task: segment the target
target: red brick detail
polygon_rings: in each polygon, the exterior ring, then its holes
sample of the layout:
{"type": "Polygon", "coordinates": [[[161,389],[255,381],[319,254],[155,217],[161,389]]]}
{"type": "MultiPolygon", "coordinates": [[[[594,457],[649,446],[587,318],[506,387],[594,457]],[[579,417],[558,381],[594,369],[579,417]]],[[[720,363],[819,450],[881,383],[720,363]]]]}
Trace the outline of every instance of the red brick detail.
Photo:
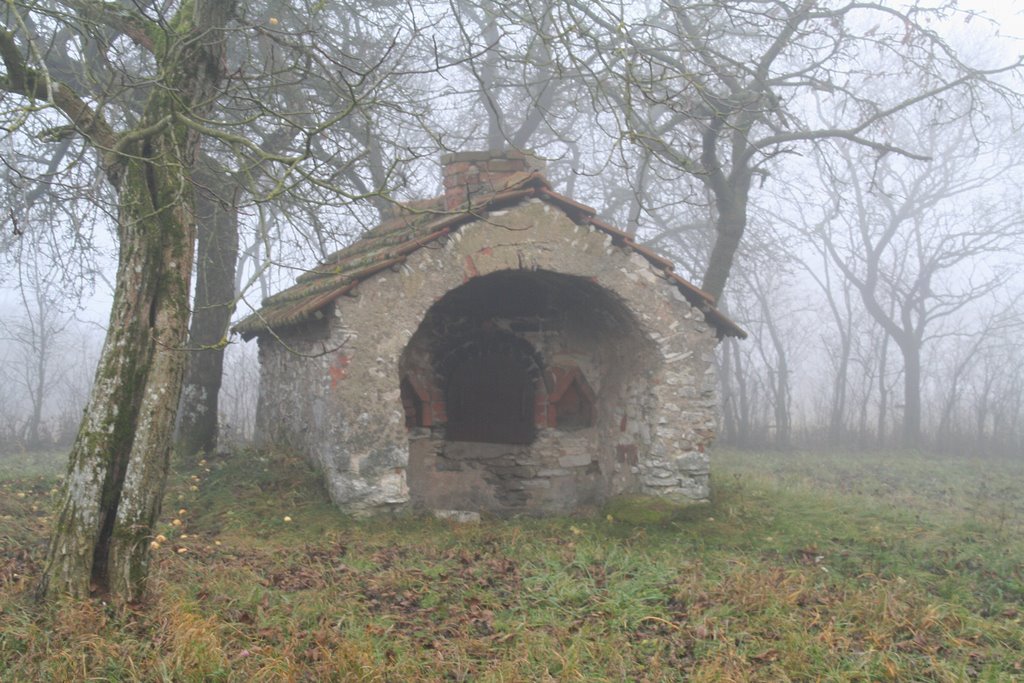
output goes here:
{"type": "Polygon", "coordinates": [[[448,164],[445,168],[444,173],[446,180],[446,184],[449,179],[455,176],[467,172],[471,166],[470,162],[464,161],[457,161],[448,164]]]}
{"type": "Polygon", "coordinates": [[[442,175],[445,192],[445,205],[447,210],[457,209],[477,194],[492,194],[503,189],[514,175],[530,171],[530,162],[523,153],[513,151],[504,153],[476,152],[466,152],[442,155],[442,175]]]}
{"type": "Polygon", "coordinates": [[[328,371],[331,377],[331,389],[336,388],[339,382],[347,377],[347,367],[352,360],[349,356],[339,353],[333,363],[329,366],[328,371]]]}
{"type": "Polygon", "coordinates": [[[542,428],[548,426],[548,401],[547,396],[543,382],[536,382],[534,389],[533,418],[535,427],[542,428]]]}
{"type": "Polygon", "coordinates": [[[473,278],[479,276],[479,272],[473,260],[471,255],[467,254],[465,257],[465,273],[468,278],[473,278]]]}
{"type": "Polygon", "coordinates": [[[548,400],[553,403],[558,401],[574,382],[579,390],[590,402],[596,401],[596,396],[589,384],[578,367],[572,366],[570,367],[553,367],[548,370],[548,378],[551,388],[549,392],[548,400]]]}
{"type": "Polygon", "coordinates": [[[431,378],[424,378],[421,373],[413,372],[406,375],[406,379],[420,405],[421,411],[420,426],[429,427],[445,422],[445,413],[443,400],[438,389],[434,384],[431,378]]]}
{"type": "Polygon", "coordinates": [[[616,449],[618,462],[623,464],[632,465],[638,465],[638,447],[634,444],[619,444],[616,449]]]}
{"type": "Polygon", "coordinates": [[[410,385],[414,390],[419,399],[424,402],[430,402],[430,388],[428,384],[424,383],[422,379],[418,374],[410,373],[407,377],[410,385]]]}
{"type": "Polygon", "coordinates": [[[624,412],[620,421],[620,432],[625,432],[628,424],[628,420],[627,416],[624,412]]]}
{"type": "Polygon", "coordinates": [[[445,209],[449,211],[453,211],[457,209],[466,202],[467,194],[464,187],[454,187],[446,190],[445,199],[445,209]]]}

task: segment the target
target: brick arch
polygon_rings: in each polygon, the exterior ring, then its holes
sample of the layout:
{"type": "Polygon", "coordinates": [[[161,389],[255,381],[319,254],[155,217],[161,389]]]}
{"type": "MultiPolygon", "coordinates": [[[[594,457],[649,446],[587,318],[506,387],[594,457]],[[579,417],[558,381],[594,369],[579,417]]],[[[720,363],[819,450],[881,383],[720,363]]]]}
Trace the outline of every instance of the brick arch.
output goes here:
{"type": "Polygon", "coordinates": [[[425,508],[487,510],[501,514],[574,508],[636,487],[636,462],[624,462],[618,453],[624,448],[642,458],[649,445],[640,441],[641,433],[654,434],[655,424],[643,425],[653,413],[651,381],[664,362],[659,341],[649,334],[647,308],[628,304],[626,296],[590,277],[535,268],[515,268],[477,274],[433,299],[405,344],[398,363],[409,446],[407,481],[411,504],[425,508]]]}
{"type": "Polygon", "coordinates": [[[535,439],[539,416],[543,422],[543,409],[545,390],[541,357],[529,342],[508,332],[486,328],[449,341],[435,358],[435,366],[446,408],[447,421],[446,438],[450,441],[466,441],[517,444],[529,444],[535,439]]]}

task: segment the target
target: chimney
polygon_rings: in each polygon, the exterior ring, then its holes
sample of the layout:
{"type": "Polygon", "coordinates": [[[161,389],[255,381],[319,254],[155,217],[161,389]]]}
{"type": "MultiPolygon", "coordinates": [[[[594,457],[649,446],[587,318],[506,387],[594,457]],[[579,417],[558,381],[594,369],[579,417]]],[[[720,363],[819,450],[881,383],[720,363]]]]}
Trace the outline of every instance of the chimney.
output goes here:
{"type": "Polygon", "coordinates": [[[531,154],[517,150],[487,151],[445,153],[441,155],[441,161],[446,210],[455,210],[464,204],[475,195],[493,193],[502,189],[510,177],[516,174],[536,170],[544,171],[545,163],[531,154]]]}

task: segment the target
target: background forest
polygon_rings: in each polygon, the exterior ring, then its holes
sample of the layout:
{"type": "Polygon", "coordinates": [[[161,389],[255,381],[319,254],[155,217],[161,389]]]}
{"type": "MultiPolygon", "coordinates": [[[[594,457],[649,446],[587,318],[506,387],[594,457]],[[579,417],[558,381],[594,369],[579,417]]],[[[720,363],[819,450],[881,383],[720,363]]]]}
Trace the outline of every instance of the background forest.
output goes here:
{"type": "MultiPolygon", "coordinates": [[[[527,148],[546,161],[551,183],[678,263],[678,271],[719,298],[719,306],[751,333],[747,340],[724,340],[717,355],[723,410],[721,442],[742,448],[842,447],[846,449],[921,447],[972,456],[1024,453],[1024,352],[1021,348],[1024,229],[1019,18],[1010,11],[956,2],[860,3],[785,1],[515,3],[274,0],[241,3],[224,30],[223,69],[189,125],[200,141],[191,177],[199,220],[190,335],[179,432],[192,451],[248,440],[253,431],[257,381],[255,347],[229,335],[228,326],[317,262],[372,227],[392,203],[439,194],[439,153],[484,148],[527,148]]],[[[0,240],[0,442],[5,450],[65,447],[73,441],[92,385],[115,283],[119,199],[97,138],[43,92],[18,93],[19,67],[67,84],[119,134],[148,126],[146,90],[156,67],[131,15],[164,22],[177,11],[175,2],[10,2],[4,11],[3,133],[0,148],[4,225],[0,240]]]]}

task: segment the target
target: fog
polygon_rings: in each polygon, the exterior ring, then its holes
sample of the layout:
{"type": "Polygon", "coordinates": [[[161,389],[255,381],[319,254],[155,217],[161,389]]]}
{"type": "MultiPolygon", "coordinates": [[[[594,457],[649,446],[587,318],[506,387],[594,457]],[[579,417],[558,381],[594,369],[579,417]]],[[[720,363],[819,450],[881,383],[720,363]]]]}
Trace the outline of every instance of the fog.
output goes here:
{"type": "MultiPolygon", "coordinates": [[[[770,15],[738,18],[742,3],[725,3],[694,20],[723,43],[714,47],[675,32],[666,9],[633,2],[601,14],[579,5],[546,14],[529,2],[520,12],[462,3],[454,14],[447,5],[421,4],[414,28],[381,10],[380,27],[393,20],[403,54],[388,53],[389,80],[326,133],[311,173],[324,174],[302,197],[277,198],[273,175],[240,187],[236,204],[239,244],[230,303],[237,321],[312,265],[377,222],[389,202],[437,194],[441,151],[503,145],[529,148],[545,159],[551,183],[677,262],[680,274],[720,295],[719,305],[751,335],[720,344],[721,444],[753,449],[911,447],[968,454],[1021,456],[1024,451],[1024,354],[1021,350],[1024,236],[1020,120],[1022,11],[1002,2],[975,2],[910,13],[920,32],[904,31],[897,16],[869,11],[840,18],[850,40],[828,35],[828,21],[807,20],[767,70],[775,80],[741,135],[714,140],[723,155],[709,167],[699,149],[710,122],[702,103],[725,108],[756,91],[749,83],[729,93],[730,79],[745,78],[789,23],[770,15]],[[746,202],[738,250],[723,262],[716,247],[732,226],[722,209],[741,194],[746,202]],[[631,36],[615,34],[606,18],[637,23],[631,36]],[[555,29],[575,21],[590,27],[567,39],[555,29]],[[746,172],[748,188],[731,184],[746,172]],[[724,185],[707,180],[721,169],[724,185]]],[[[0,450],[66,449],[75,437],[105,333],[116,269],[115,201],[81,141],[45,137],[61,118],[52,110],[41,123],[10,124],[4,137],[5,211],[0,309],[0,450]]],[[[229,335],[219,406],[221,448],[253,437],[258,369],[254,344],[229,335]]],[[[258,47],[248,45],[229,54],[231,65],[244,65],[258,47]]],[[[287,37],[297,17],[284,10],[273,26],[287,37]]],[[[369,26],[358,40],[382,40],[387,31],[369,26]]],[[[214,155],[238,170],[222,143],[214,155]]],[[[726,126],[746,119],[742,103],[726,126]]],[[[11,104],[7,119],[13,123],[24,112],[11,104]]]]}

